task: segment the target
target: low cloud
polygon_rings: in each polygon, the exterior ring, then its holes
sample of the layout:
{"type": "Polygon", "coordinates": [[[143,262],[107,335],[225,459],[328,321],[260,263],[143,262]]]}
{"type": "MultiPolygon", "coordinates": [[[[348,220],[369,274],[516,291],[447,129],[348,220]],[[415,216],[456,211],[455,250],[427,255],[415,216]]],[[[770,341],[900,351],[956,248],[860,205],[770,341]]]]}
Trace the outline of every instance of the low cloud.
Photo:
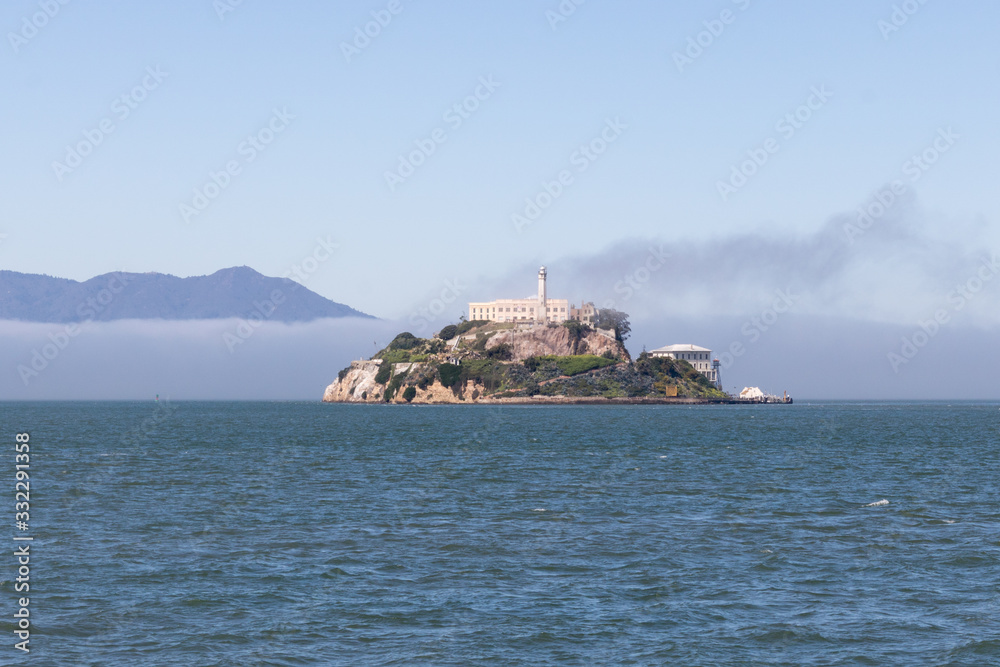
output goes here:
{"type": "MultiPolygon", "coordinates": [[[[31,367],[33,351],[40,351],[63,330],[57,325],[0,321],[0,400],[150,400],[156,395],[174,402],[186,400],[320,400],[324,389],[352,359],[367,357],[387,344],[395,334],[407,328],[406,322],[343,318],[299,324],[265,323],[231,354],[222,338],[239,324],[238,320],[165,322],[159,321],[123,321],[88,324],[25,385],[17,367],[31,367]]],[[[1000,352],[992,344],[996,334],[976,329],[944,327],[905,364],[894,370],[886,357],[918,328],[787,313],[760,331],[745,317],[682,318],[672,314],[636,322],[628,345],[632,353],[674,342],[696,342],[723,354],[737,342],[743,352],[729,360],[721,374],[727,391],[754,384],[776,393],[788,390],[796,399],[947,398],[996,398],[998,392],[989,373],[970,372],[967,365],[955,365],[955,350],[974,351],[975,367],[994,368],[1000,365],[1000,352]]]]}
{"type": "Polygon", "coordinates": [[[292,324],[264,322],[231,350],[226,340],[242,323],[236,319],[182,321],[136,320],[85,323],[73,335],[67,333],[66,325],[0,321],[0,400],[152,399],[156,395],[173,400],[216,399],[289,399],[320,400],[324,389],[351,360],[368,356],[384,346],[400,328],[400,323],[357,318],[339,318],[292,324]]]}

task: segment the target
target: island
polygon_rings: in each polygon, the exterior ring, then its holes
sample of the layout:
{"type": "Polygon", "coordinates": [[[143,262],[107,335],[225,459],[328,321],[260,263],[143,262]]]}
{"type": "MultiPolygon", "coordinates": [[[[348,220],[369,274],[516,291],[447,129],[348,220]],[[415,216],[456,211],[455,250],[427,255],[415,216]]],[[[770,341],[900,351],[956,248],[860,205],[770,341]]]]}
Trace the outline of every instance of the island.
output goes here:
{"type": "Polygon", "coordinates": [[[623,331],[627,331],[627,320],[610,310],[603,322],[596,317],[594,325],[574,319],[544,323],[511,321],[467,320],[443,328],[432,339],[419,338],[408,332],[401,333],[370,359],[355,361],[339,372],[337,380],[327,387],[322,401],[332,403],[444,404],[685,403],[728,403],[743,402],[724,393],[686,360],[641,353],[634,361],[623,345],[623,331]]]}

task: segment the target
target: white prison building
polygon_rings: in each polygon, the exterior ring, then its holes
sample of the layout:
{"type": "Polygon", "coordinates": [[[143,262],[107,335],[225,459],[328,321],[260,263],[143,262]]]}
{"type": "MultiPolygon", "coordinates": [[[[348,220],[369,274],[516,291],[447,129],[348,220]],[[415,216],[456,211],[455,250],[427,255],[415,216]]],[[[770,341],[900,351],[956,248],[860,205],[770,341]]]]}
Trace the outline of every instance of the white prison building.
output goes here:
{"type": "Polygon", "coordinates": [[[579,309],[564,299],[548,299],[546,291],[547,270],[543,265],[538,272],[538,295],[522,299],[499,299],[488,302],[470,302],[468,320],[483,320],[496,322],[545,323],[559,323],[569,320],[577,320],[587,324],[593,324],[597,315],[597,311],[593,303],[584,303],[579,309]]]}

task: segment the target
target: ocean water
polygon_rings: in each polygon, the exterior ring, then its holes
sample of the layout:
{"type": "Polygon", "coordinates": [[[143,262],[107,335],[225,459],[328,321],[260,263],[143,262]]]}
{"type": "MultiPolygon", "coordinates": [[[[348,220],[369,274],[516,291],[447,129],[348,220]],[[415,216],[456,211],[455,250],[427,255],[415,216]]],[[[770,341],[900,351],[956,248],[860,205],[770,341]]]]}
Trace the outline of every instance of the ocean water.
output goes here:
{"type": "Polygon", "coordinates": [[[5,403],[0,408],[8,502],[0,504],[14,525],[14,432],[31,432],[31,654],[14,650],[14,556],[0,556],[2,603],[0,665],[1000,665],[1000,405],[971,403],[801,404],[790,406],[361,406],[300,403],[94,403],[5,403]]]}

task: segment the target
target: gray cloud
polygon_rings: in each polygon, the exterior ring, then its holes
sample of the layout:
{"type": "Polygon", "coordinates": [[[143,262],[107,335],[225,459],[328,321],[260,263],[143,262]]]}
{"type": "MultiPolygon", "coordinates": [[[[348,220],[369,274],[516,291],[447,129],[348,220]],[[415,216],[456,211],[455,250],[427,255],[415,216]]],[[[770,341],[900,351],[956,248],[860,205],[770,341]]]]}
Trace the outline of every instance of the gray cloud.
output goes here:
{"type": "MultiPolygon", "coordinates": [[[[756,314],[775,298],[776,289],[789,290],[797,295],[796,312],[896,324],[910,324],[944,306],[956,287],[976,278],[980,265],[996,255],[979,240],[981,229],[971,224],[959,234],[953,221],[938,221],[919,207],[912,196],[904,195],[865,228],[859,225],[857,213],[837,215],[809,234],[794,235],[756,231],[725,237],[700,240],[632,239],[619,242],[593,255],[570,257],[547,262],[542,258],[521,265],[495,281],[481,280],[469,290],[472,300],[532,293],[537,262],[549,264],[550,294],[576,301],[583,299],[629,312],[635,320],[659,317],[666,313],[690,319],[756,314]],[[657,258],[669,256],[657,269],[657,258]]],[[[966,324],[992,327],[1000,322],[998,281],[987,281],[962,310],[961,317],[966,324]]]]}

